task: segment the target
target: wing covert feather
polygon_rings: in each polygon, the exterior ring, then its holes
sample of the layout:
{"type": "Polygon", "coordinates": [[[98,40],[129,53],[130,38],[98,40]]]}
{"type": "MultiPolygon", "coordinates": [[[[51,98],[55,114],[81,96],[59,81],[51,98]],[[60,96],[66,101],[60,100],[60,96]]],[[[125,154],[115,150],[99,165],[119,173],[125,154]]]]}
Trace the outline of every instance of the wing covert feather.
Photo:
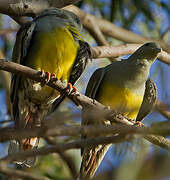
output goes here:
{"type": "Polygon", "coordinates": [[[146,82],[145,87],[145,92],[142,104],[140,108],[139,112],[137,116],[136,121],[142,121],[146,115],[150,113],[156,102],[157,98],[157,91],[155,83],[150,79],[149,78],[146,82]]]}

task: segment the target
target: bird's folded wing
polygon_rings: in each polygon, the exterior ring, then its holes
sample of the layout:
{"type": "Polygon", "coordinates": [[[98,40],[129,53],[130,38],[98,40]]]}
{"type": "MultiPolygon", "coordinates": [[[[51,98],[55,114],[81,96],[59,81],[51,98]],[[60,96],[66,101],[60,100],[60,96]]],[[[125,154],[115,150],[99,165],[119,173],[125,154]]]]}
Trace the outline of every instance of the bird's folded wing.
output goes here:
{"type": "MultiPolygon", "coordinates": [[[[79,45],[80,46],[78,51],[77,54],[76,59],[71,72],[69,79],[69,84],[70,82],[73,86],[75,83],[79,78],[83,72],[87,64],[89,58],[90,60],[91,58],[91,53],[89,44],[86,42],[81,40],[77,40],[77,38],[76,36],[75,39],[76,40],[78,41],[79,45]]],[[[61,96],[55,100],[53,104],[52,111],[55,111],[60,104],[65,98],[65,96],[63,95],[61,96]]]]}
{"type": "MultiPolygon", "coordinates": [[[[34,32],[35,26],[35,22],[31,22],[26,24],[21,27],[17,34],[16,41],[14,48],[12,57],[12,61],[17,63],[22,64],[24,65],[24,61],[29,49],[30,43],[31,45],[31,40],[34,32]]],[[[10,93],[11,101],[13,104],[13,111],[14,121],[18,111],[17,107],[18,105],[18,100],[17,93],[20,82],[20,76],[19,76],[15,74],[12,75],[11,86],[11,91],[10,93]]]]}
{"type": "Polygon", "coordinates": [[[140,108],[139,112],[137,116],[136,121],[142,121],[146,115],[150,113],[156,102],[157,96],[157,91],[155,83],[150,79],[149,78],[146,82],[145,87],[145,92],[142,104],[140,108]]]}

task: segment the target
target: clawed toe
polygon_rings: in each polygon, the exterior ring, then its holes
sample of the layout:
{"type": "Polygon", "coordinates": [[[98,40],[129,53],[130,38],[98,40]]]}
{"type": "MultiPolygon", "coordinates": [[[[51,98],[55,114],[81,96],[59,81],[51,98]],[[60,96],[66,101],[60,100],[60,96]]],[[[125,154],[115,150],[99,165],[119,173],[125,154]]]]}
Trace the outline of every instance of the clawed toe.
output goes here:
{"type": "Polygon", "coordinates": [[[43,86],[48,83],[48,82],[52,80],[56,81],[57,79],[56,78],[56,74],[54,73],[46,72],[42,69],[40,72],[40,76],[44,78],[44,82],[41,83],[42,87],[43,86]]]}
{"type": "Polygon", "coordinates": [[[144,127],[145,126],[142,122],[138,121],[136,121],[135,125],[139,126],[140,127],[144,127]]]}
{"type": "Polygon", "coordinates": [[[67,91],[68,89],[68,94],[72,94],[76,95],[78,92],[77,93],[77,88],[71,85],[73,84],[69,83],[68,82],[67,91]]]}
{"type": "Polygon", "coordinates": [[[51,77],[51,73],[49,72],[45,72],[46,76],[45,81],[46,84],[50,81],[51,77]]]}

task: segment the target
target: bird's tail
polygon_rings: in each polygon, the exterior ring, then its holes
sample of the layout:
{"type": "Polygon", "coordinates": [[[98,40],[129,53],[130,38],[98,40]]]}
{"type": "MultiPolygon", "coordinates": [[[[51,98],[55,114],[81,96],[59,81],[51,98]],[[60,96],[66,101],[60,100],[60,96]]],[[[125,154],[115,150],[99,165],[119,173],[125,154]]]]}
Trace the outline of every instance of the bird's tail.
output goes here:
{"type": "MultiPolygon", "coordinates": [[[[15,153],[21,152],[29,150],[36,149],[38,148],[39,140],[38,136],[33,138],[27,139],[21,140],[23,141],[11,140],[8,148],[8,153],[9,155],[13,155],[15,153]]],[[[16,163],[18,165],[19,165],[24,168],[28,168],[32,167],[35,163],[36,161],[36,157],[32,157],[25,159],[21,159],[13,162],[16,163]]]]}
{"type": "MultiPolygon", "coordinates": [[[[18,140],[14,140],[10,141],[10,143],[8,149],[8,154],[14,155],[13,154],[15,153],[22,152],[38,148],[39,141],[39,137],[32,137],[34,138],[29,138],[18,140]]],[[[36,112],[32,113],[31,111],[27,111],[27,114],[22,118],[18,118],[18,122],[16,120],[14,121],[18,123],[19,124],[15,124],[15,127],[18,127],[23,129],[25,128],[28,130],[32,128],[39,127],[41,126],[39,114],[36,112]]],[[[25,158],[15,161],[13,162],[15,163],[18,165],[19,165],[24,168],[32,167],[35,163],[36,161],[36,157],[30,157],[25,159],[25,158]]]]}
{"type": "Polygon", "coordinates": [[[88,179],[92,178],[95,174],[99,166],[105,155],[105,154],[109,148],[111,146],[109,145],[100,145],[95,148],[86,148],[83,150],[82,161],[80,171],[80,179],[88,179]]]}

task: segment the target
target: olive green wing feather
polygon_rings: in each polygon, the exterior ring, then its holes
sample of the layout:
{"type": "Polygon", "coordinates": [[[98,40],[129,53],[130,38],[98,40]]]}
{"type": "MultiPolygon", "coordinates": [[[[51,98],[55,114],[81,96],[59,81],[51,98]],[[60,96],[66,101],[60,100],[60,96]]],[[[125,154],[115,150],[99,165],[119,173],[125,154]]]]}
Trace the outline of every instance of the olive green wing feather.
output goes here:
{"type": "MultiPolygon", "coordinates": [[[[29,51],[29,47],[31,43],[32,36],[35,28],[35,22],[30,22],[32,23],[28,23],[22,26],[18,32],[16,38],[16,42],[14,48],[12,57],[12,61],[17,63],[25,65],[24,64],[24,60],[26,56],[28,51],[29,51]]],[[[11,90],[10,94],[11,98],[11,102],[13,103],[13,114],[14,120],[16,119],[18,112],[18,107],[17,109],[18,104],[18,100],[17,93],[20,82],[20,76],[15,74],[12,75],[11,86],[11,90]]]]}
{"type": "Polygon", "coordinates": [[[16,42],[14,48],[12,57],[12,61],[17,63],[24,64],[23,62],[25,57],[26,57],[30,44],[32,38],[33,32],[34,32],[36,23],[33,21],[28,23],[27,23],[21,26],[21,27],[17,33],[16,38],[16,42]]]}
{"type": "MultiPolygon", "coordinates": [[[[92,75],[88,83],[86,90],[85,95],[93,99],[97,98],[96,97],[96,95],[98,91],[98,89],[101,83],[105,73],[104,68],[100,68],[96,70],[92,75]]],[[[86,117],[86,111],[87,111],[89,110],[84,108],[82,111],[82,125],[87,125],[92,123],[89,120],[88,122],[88,117],[86,117]]],[[[82,135],[83,140],[85,137],[86,139],[86,135],[82,135]]],[[[83,149],[81,149],[81,154],[83,154],[83,149]]]]}
{"type": "Polygon", "coordinates": [[[145,117],[146,115],[150,113],[156,102],[157,98],[157,91],[155,83],[150,79],[149,78],[146,82],[145,87],[145,92],[142,104],[140,108],[139,112],[137,116],[136,121],[142,121],[145,117]]]}
{"type": "MultiPolygon", "coordinates": [[[[84,148],[81,149],[81,154],[83,155],[82,160],[80,171],[80,177],[83,178],[89,178],[93,177],[99,166],[105,154],[110,146],[111,145],[99,145],[99,146],[84,148]]],[[[100,68],[95,71],[91,77],[87,86],[86,92],[85,95],[93,99],[96,99],[98,92],[99,89],[105,74],[105,70],[104,68],[100,68]]],[[[86,112],[89,116],[91,110],[84,108],[82,112],[82,125],[86,125],[93,124],[93,119],[89,119],[87,115],[86,117],[86,112]]],[[[82,137],[83,139],[87,137],[86,135],[82,135],[82,137]]],[[[98,123],[95,118],[94,124],[95,123],[98,123]]],[[[101,123],[102,123],[102,121],[98,122],[101,123]]]]}
{"type": "Polygon", "coordinates": [[[85,95],[93,99],[95,99],[100,85],[104,76],[105,72],[104,68],[100,68],[96,70],[91,77],[88,83],[86,90],[85,95]]]}

